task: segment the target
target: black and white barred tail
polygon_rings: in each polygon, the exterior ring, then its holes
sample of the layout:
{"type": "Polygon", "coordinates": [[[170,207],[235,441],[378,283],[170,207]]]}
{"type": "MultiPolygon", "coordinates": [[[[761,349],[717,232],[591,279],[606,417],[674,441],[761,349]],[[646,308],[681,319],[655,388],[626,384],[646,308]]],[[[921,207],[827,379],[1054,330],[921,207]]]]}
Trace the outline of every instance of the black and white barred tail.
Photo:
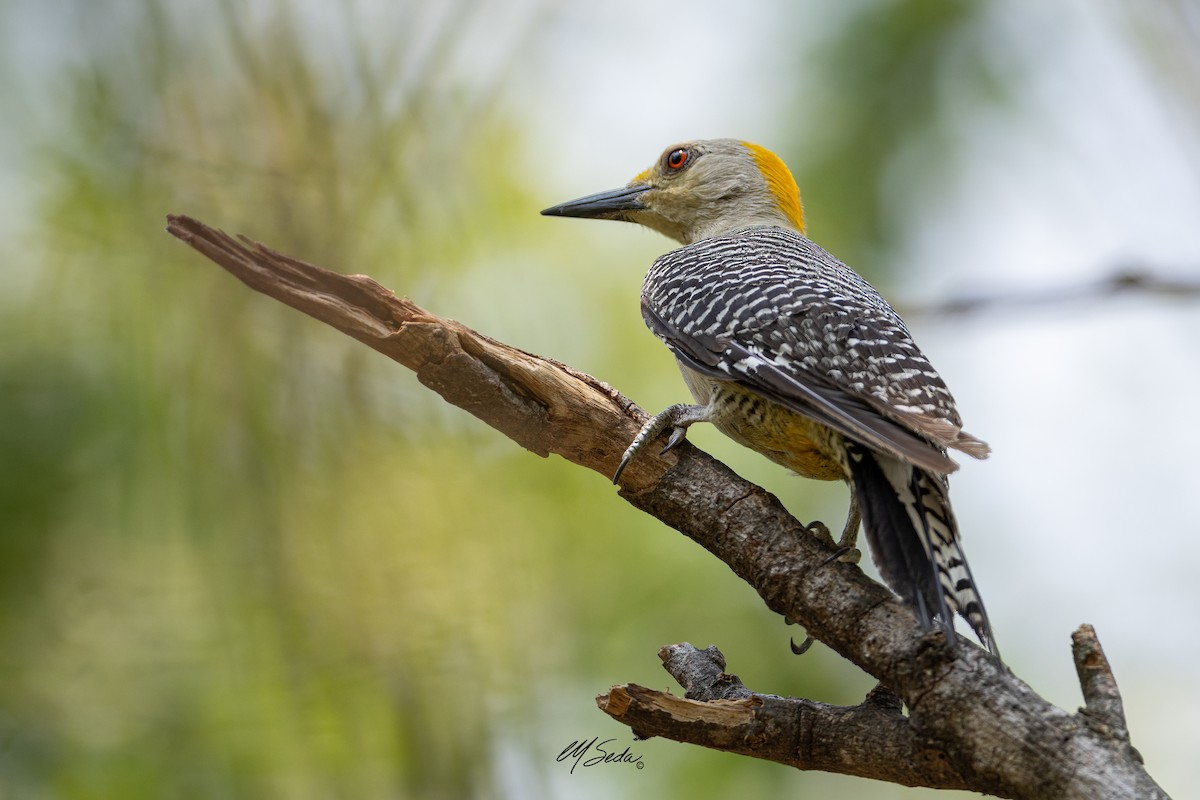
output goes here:
{"type": "Polygon", "coordinates": [[[874,560],[885,582],[913,606],[924,628],[930,630],[936,614],[949,640],[954,641],[953,614],[957,612],[966,619],[984,647],[997,653],[990,623],[960,544],[945,479],[939,475],[887,455],[872,451],[853,442],[847,442],[848,464],[853,488],[861,505],[864,531],[874,560]]]}

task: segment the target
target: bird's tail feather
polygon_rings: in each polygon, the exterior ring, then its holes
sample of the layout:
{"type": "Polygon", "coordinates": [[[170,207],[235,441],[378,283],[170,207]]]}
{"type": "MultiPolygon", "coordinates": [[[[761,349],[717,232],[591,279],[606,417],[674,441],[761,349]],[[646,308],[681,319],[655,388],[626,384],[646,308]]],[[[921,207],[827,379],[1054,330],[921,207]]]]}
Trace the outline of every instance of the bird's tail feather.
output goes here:
{"type": "Polygon", "coordinates": [[[954,640],[952,616],[956,611],[966,619],[988,651],[996,652],[991,627],[960,544],[944,478],[888,456],[875,453],[853,443],[848,443],[849,463],[853,486],[862,509],[865,534],[874,559],[884,580],[893,590],[911,602],[926,630],[932,627],[934,615],[938,616],[948,639],[954,640]]]}

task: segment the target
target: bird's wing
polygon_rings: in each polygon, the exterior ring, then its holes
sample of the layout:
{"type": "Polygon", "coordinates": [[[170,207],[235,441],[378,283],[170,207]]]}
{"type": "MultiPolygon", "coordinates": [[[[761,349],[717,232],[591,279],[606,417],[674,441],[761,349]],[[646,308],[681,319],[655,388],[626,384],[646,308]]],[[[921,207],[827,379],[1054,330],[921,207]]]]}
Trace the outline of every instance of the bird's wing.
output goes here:
{"type": "Polygon", "coordinates": [[[706,342],[705,338],[689,335],[656,314],[652,308],[643,304],[643,315],[650,329],[664,341],[679,361],[689,369],[716,380],[734,381],[781,405],[815,420],[864,445],[943,474],[956,470],[958,465],[924,439],[880,414],[861,399],[805,374],[782,368],[740,342],[715,340],[706,342]]]}
{"type": "Polygon", "coordinates": [[[798,234],[778,229],[761,228],[705,240],[668,253],[654,263],[641,299],[645,322],[689,368],[715,379],[735,381],[773,401],[816,420],[860,443],[944,475],[958,467],[942,450],[953,446],[973,455],[986,454],[986,445],[964,433],[950,393],[913,341],[902,321],[872,287],[833,257],[798,234]]]}

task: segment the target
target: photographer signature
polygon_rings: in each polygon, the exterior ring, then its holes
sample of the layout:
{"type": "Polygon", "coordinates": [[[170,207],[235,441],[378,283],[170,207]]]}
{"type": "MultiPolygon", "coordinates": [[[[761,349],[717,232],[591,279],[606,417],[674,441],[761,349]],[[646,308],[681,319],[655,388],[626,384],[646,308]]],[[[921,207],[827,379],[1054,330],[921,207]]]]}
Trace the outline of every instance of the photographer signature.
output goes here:
{"type": "Polygon", "coordinates": [[[639,771],[645,766],[641,755],[631,754],[629,745],[619,752],[615,751],[614,739],[598,740],[598,736],[587,740],[574,740],[558,754],[555,761],[560,762],[575,759],[569,772],[574,773],[576,766],[591,767],[601,764],[616,763],[634,764],[639,771]]]}

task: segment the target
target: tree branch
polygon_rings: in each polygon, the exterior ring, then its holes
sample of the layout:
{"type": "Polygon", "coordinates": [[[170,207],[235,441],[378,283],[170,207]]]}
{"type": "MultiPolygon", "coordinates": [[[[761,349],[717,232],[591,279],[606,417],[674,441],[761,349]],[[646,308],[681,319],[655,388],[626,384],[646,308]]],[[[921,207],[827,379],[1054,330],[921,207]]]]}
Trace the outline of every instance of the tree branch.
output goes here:
{"type": "Polygon", "coordinates": [[[923,747],[902,711],[901,700],[884,687],[877,687],[858,706],[844,707],[808,700],[753,693],[736,676],[724,674],[725,656],[713,646],[701,651],[687,643],[664,647],[659,654],[667,670],[687,690],[684,699],[633,684],[617,686],[596,698],[600,709],[631,729],[639,738],[661,737],[785,764],[804,770],[818,770],[883,780],[907,786],[970,789],[971,785],[956,772],[938,749],[923,747]]]}
{"type": "MultiPolygon", "coordinates": [[[[1117,690],[1091,678],[1087,716],[1070,714],[1049,704],[993,657],[961,638],[956,648],[946,647],[941,631],[924,634],[910,609],[853,565],[829,560],[833,547],[788,514],[777,499],[687,443],[663,456],[642,455],[621,475],[620,496],[699,543],[755,588],[769,608],[806,627],[808,632],[872,675],[905,702],[909,716],[874,699],[849,709],[753,694],[726,707],[704,703],[719,721],[704,734],[727,749],[791,764],[926,786],[964,788],[1014,798],[1068,798],[1167,797],[1148,775],[1112,722],[1111,706],[1098,701],[1117,690]],[[776,720],[766,728],[758,718],[776,720]]],[[[399,298],[367,277],[339,275],[291,258],[245,238],[235,239],[188,217],[168,217],[168,231],[257,290],[317,318],[414,370],[421,382],[538,455],[556,454],[609,477],[646,415],[609,386],[562,364],[512,348],[399,298]]],[[[634,715],[650,697],[684,721],[691,702],[621,686],[604,702],[608,714],[634,715]]],[[[652,714],[637,720],[635,732],[656,733],[652,714]]]]}

